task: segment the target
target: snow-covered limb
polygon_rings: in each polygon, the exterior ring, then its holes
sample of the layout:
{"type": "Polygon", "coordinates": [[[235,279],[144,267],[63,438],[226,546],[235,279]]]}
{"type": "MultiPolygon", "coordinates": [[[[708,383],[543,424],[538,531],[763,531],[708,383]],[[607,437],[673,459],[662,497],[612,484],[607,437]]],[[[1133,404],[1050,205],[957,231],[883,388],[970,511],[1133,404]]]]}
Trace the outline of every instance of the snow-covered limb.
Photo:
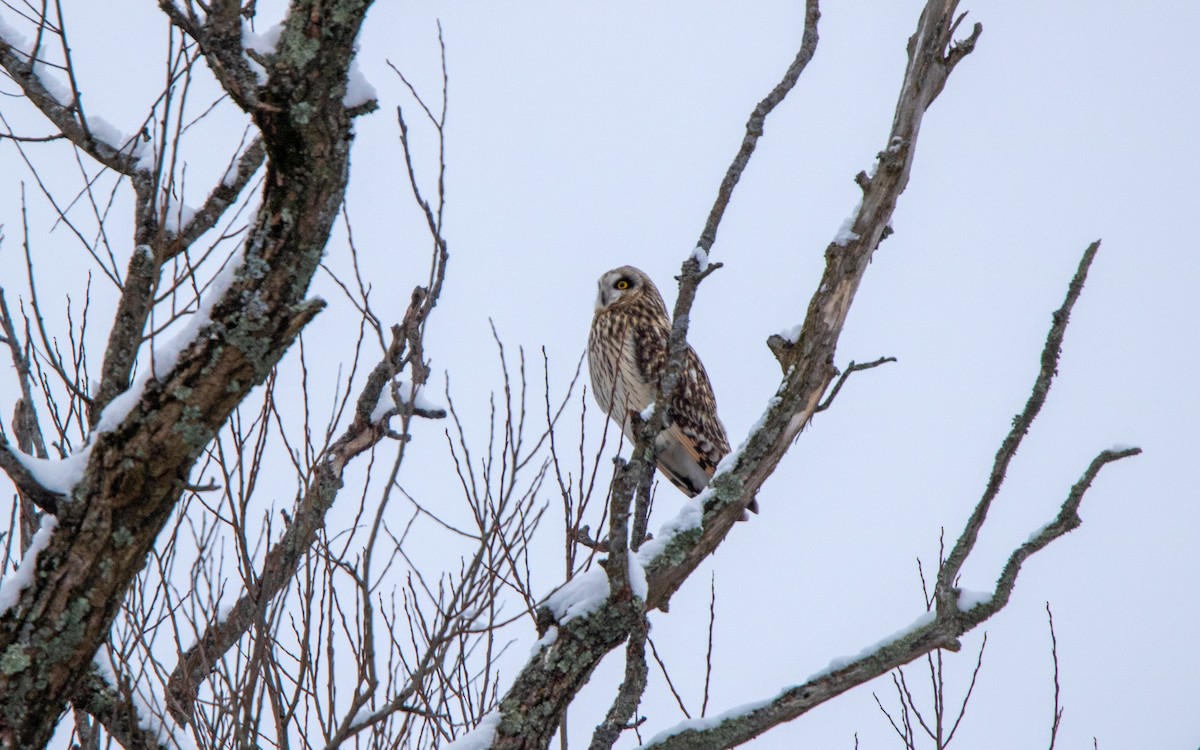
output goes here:
{"type": "MultiPolygon", "coordinates": [[[[46,513],[57,513],[59,503],[64,494],[42,484],[33,470],[26,466],[25,460],[38,461],[22,453],[0,436],[0,467],[22,494],[46,513]]],[[[54,481],[55,477],[49,477],[47,481],[54,481]]],[[[55,482],[59,487],[62,483],[55,482]]]]}
{"type": "Polygon", "coordinates": [[[653,737],[642,747],[668,749],[722,748],[736,746],[762,734],[773,727],[791,720],[848,690],[909,662],[936,648],[954,648],[956,641],[955,628],[951,622],[936,619],[933,613],[928,613],[917,620],[911,628],[903,630],[842,665],[835,664],[799,685],[783,689],[772,697],[750,703],[704,719],[682,723],[653,737]]]}
{"type": "Polygon", "coordinates": [[[726,747],[746,741],[781,723],[789,721],[850,688],[918,658],[934,648],[957,650],[959,637],[991,617],[1009,603],[1021,567],[1028,558],[1081,524],[1078,510],[1085,493],[1104,465],[1141,453],[1137,447],[1104,451],[1097,455],[1071,489],[1056,517],[1011,553],[992,592],[964,591],[954,585],[986,517],[986,511],[998,492],[1008,464],[1045,399],[1060,356],[1063,337],[1072,306],[1079,294],[1097,246],[1093,244],[1085,253],[1062,308],[1056,312],[1041,360],[1042,367],[1025,410],[1014,422],[1013,430],[1000,449],[987,489],[939,573],[935,590],[936,610],[922,614],[912,625],[850,659],[839,659],[801,685],[784,691],[755,710],[733,713],[724,721],[711,726],[688,727],[660,736],[649,744],[656,747],[726,747]]]}
{"type": "Polygon", "coordinates": [[[42,516],[39,527],[16,570],[5,576],[0,582],[0,614],[7,612],[19,600],[21,593],[31,582],[37,566],[37,557],[49,542],[50,537],[58,523],[58,519],[53,515],[47,513],[42,516]]]}
{"type": "Polygon", "coordinates": [[[500,721],[500,715],[498,711],[492,711],[483,717],[474,729],[450,743],[442,746],[444,750],[486,750],[491,747],[500,721]]]}
{"type": "MultiPolygon", "coordinates": [[[[207,446],[240,403],[266,379],[322,305],[308,291],[339,213],[347,182],[352,124],[341,101],[355,41],[365,16],[366,6],[297,0],[288,7],[295,20],[285,24],[279,48],[304,52],[273,57],[270,75],[279,85],[261,90],[247,79],[240,40],[240,3],[212,3],[203,18],[186,16],[175,2],[160,7],[200,37],[199,45],[219,82],[239,105],[249,105],[272,158],[272,180],[264,182],[261,196],[264,209],[253,214],[239,242],[247,248],[246,273],[238,275],[207,324],[221,335],[194,337],[168,372],[157,372],[117,430],[94,441],[89,462],[98,480],[79,482],[74,491],[78,498],[38,556],[38,568],[55,571],[51,581],[37,575],[0,623],[0,648],[11,668],[0,670],[0,693],[22,696],[24,705],[39,709],[5,712],[3,741],[15,747],[44,747],[51,739],[60,711],[92,668],[93,655],[109,638],[123,598],[153,552],[155,541],[179,504],[189,474],[207,446]],[[297,110],[310,117],[293,118],[297,110]]],[[[108,167],[133,178],[138,241],[153,245],[154,228],[140,221],[170,184],[150,184],[133,158],[90,136],[79,101],[68,109],[57,102],[16,49],[0,41],[0,62],[23,93],[68,139],[108,167]]],[[[125,278],[100,380],[106,395],[87,417],[98,417],[127,386],[147,330],[148,314],[167,287],[156,287],[160,271],[145,253],[132,253],[134,272],[125,278]]],[[[328,500],[337,488],[324,486],[323,499],[328,500]]]]}
{"type": "Polygon", "coordinates": [[[953,607],[922,614],[908,627],[864,650],[855,657],[832,660],[828,669],[816,673],[803,684],[783,690],[774,697],[738,708],[699,722],[687,722],[654,737],[644,747],[665,748],[721,748],[743,743],[782,723],[790,721],[847,690],[904,665],[937,648],[957,650],[959,637],[988,619],[1008,603],[1020,567],[1025,559],[1078,525],[1077,509],[1083,494],[1103,465],[1141,451],[1133,448],[1120,453],[1106,451],[1097,456],[1071,491],[1055,522],[1048,524],[1037,542],[1023,544],[1013,552],[993,592],[976,592],[953,589],[953,607]]]}
{"type": "Polygon", "coordinates": [[[609,597],[610,591],[609,577],[603,567],[595,566],[576,575],[546,598],[542,606],[552,612],[557,623],[561,626],[578,617],[587,617],[601,607],[609,597]]]}
{"type": "Polygon", "coordinates": [[[70,87],[59,80],[45,63],[30,60],[30,45],[19,32],[4,24],[0,29],[0,64],[19,87],[26,98],[37,107],[66,138],[83,151],[104,165],[124,175],[132,176],[138,173],[138,156],[131,152],[137,150],[114,129],[102,120],[97,120],[97,130],[92,130],[91,119],[85,119],[70,87]]]}
{"type": "MultiPolygon", "coordinates": [[[[940,598],[937,610],[923,613],[909,626],[867,648],[854,657],[834,659],[828,668],[813,675],[803,684],[782,691],[772,698],[729,711],[712,719],[685,723],[654,737],[645,747],[689,749],[730,747],[747,741],[782,723],[792,720],[849,689],[904,665],[937,648],[958,651],[960,636],[983,623],[1008,603],[1021,565],[1030,556],[1079,525],[1078,508],[1085,491],[1105,464],[1140,453],[1140,449],[1131,448],[1121,452],[1104,451],[1097,456],[1070,492],[1055,521],[1047,525],[1037,537],[1014,550],[993,591],[982,592],[952,589],[949,596],[940,598]],[[953,602],[948,608],[943,601],[953,602]]],[[[963,535],[971,533],[970,522],[963,535]]]]}
{"type": "Polygon", "coordinates": [[[735,720],[770,705],[771,700],[767,699],[744,704],[717,714],[683,721],[673,727],[662,731],[652,736],[642,747],[655,747],[675,736],[687,732],[702,732],[714,729],[727,722],[735,720]]]}

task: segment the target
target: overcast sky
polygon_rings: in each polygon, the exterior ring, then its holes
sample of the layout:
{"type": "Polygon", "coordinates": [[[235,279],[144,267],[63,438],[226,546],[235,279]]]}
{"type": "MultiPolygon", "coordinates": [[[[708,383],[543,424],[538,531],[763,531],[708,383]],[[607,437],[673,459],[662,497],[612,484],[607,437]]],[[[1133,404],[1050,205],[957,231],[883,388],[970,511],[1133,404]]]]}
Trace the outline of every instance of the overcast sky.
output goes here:
{"type": "MultiPolygon", "coordinates": [[[[899,362],[855,377],[800,439],[760,494],[761,515],[739,526],[653,622],[652,636],[690,710],[701,702],[710,576],[715,576],[717,621],[711,712],[762,699],[907,625],[924,611],[915,559],[935,567],[940,528],[953,540],[982,491],[996,449],[1028,395],[1048,326],[1086,245],[1104,242],[1066,336],[1059,377],[1016,461],[961,584],[987,590],[1010,551],[1050,519],[1093,455],[1115,445],[1139,445],[1146,453],[1106,468],[1083,502],[1083,526],[1027,562],[1010,605],[947,658],[952,697],[962,695],[985,628],[989,645],[957,747],[1045,747],[1051,722],[1053,686],[1045,603],[1054,609],[1064,715],[1059,748],[1196,747],[1200,742],[1200,499],[1196,479],[1200,414],[1200,259],[1196,238],[1200,62],[1200,4],[1180,0],[1152,3],[971,2],[963,6],[985,28],[976,51],[957,67],[923,124],[911,181],[851,310],[836,364],[895,355],[899,362]]],[[[753,106],[779,79],[799,47],[800,2],[384,3],[372,9],[361,42],[360,65],[378,92],[381,110],[358,121],[348,207],[380,317],[399,321],[413,285],[424,280],[428,244],[403,182],[394,107],[416,112],[389,59],[433,100],[440,89],[436,19],[443,23],[450,79],[446,230],[451,252],[447,284],[426,343],[439,392],[448,371],[460,410],[480,413],[499,383],[489,317],[508,347],[550,357],[552,384],[561,390],[584,348],[598,275],[628,262],[650,273],[671,305],[677,268],[694,245],[753,106]]],[[[820,273],[824,249],[859,198],[853,179],[883,147],[920,2],[827,2],[817,55],[788,99],[774,112],[722,226],[711,258],[727,264],[700,287],[689,334],[714,383],[720,411],[735,446],[762,412],[780,377],[765,338],[800,322],[820,273]]],[[[89,107],[126,132],[135,131],[161,80],[162,23],[151,9],[68,3],[89,107]]],[[[58,300],[85,272],[77,242],[58,230],[12,144],[0,141],[0,286],[23,289],[17,189],[26,180],[32,228],[58,300]]],[[[755,748],[899,746],[870,693],[895,706],[890,680],[884,677],[760,738],[755,748]]],[[[335,303],[306,331],[305,343],[331,355],[313,369],[332,383],[348,358],[353,312],[324,276],[313,290],[335,303]]],[[[401,481],[415,496],[450,503],[442,425],[421,424],[401,481]]],[[[191,142],[186,201],[196,204],[220,176],[241,132],[233,113],[191,142]]],[[[621,669],[619,652],[599,669],[570,716],[580,744],[606,710],[621,669]]],[[[653,664],[643,738],[683,718],[653,664]]],[[[547,592],[561,579],[560,527],[546,527],[538,585],[547,592]]],[[[537,635],[523,623],[504,678],[509,680],[537,635]]],[[[44,170],[73,168],[67,150],[32,149],[44,170]]],[[[6,95],[0,109],[35,134],[47,129],[6,95]]],[[[668,518],[681,495],[663,485],[651,527],[668,518]]],[[[346,269],[346,236],[339,228],[328,249],[330,267],[346,269]]],[[[0,410],[11,413],[16,383],[0,376],[0,410]]],[[[111,239],[124,267],[128,231],[111,239]]],[[[427,150],[433,134],[418,125],[413,136],[427,150]]],[[[602,418],[593,407],[587,423],[598,434],[602,418]]],[[[914,664],[909,679],[928,683],[914,664]]]]}

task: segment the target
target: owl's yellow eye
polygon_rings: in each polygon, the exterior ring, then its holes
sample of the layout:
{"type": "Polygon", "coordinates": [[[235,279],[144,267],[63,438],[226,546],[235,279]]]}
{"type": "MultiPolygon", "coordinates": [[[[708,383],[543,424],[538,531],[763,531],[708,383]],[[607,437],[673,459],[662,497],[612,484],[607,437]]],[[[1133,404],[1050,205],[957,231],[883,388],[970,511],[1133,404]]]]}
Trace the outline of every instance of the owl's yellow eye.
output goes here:
{"type": "Polygon", "coordinates": [[[627,279],[619,279],[614,285],[615,288],[619,290],[625,290],[630,288],[631,284],[627,279]]]}

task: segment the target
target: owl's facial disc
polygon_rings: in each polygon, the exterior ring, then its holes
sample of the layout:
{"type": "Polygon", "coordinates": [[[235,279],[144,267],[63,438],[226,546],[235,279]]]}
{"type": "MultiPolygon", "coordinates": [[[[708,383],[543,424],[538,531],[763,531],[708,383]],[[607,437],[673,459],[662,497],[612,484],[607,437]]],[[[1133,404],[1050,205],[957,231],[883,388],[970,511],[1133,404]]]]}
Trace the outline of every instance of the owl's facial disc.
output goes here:
{"type": "Polygon", "coordinates": [[[636,285],[636,280],[632,277],[618,271],[613,271],[603,275],[598,283],[598,293],[596,301],[596,311],[603,310],[612,304],[624,294],[633,290],[636,285]]]}

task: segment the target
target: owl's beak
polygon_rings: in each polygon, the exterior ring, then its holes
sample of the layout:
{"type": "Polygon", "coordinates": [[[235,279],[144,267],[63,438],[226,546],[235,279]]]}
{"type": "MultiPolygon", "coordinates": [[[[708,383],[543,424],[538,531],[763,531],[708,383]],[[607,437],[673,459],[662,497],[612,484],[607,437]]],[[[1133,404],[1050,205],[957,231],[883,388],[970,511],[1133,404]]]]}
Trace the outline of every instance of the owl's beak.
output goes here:
{"type": "Polygon", "coordinates": [[[609,301],[606,298],[605,292],[606,290],[603,284],[598,284],[598,290],[595,305],[595,311],[598,312],[606,307],[609,301]]]}

